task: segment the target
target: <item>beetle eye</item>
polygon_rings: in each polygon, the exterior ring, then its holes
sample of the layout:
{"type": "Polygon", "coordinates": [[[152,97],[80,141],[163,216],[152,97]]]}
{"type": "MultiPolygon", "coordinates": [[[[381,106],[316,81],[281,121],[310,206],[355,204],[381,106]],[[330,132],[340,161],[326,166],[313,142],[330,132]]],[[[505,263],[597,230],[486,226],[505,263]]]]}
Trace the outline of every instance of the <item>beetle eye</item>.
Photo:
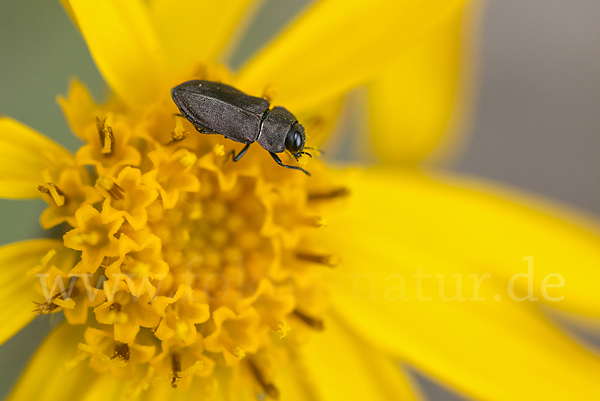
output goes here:
{"type": "Polygon", "coordinates": [[[302,139],[301,135],[299,131],[295,131],[294,134],[294,144],[296,148],[301,148],[302,144],[302,139]]]}
{"type": "Polygon", "coordinates": [[[303,150],[304,145],[304,141],[303,130],[301,124],[295,123],[291,128],[286,137],[285,144],[287,150],[294,154],[299,152],[303,150]]]}

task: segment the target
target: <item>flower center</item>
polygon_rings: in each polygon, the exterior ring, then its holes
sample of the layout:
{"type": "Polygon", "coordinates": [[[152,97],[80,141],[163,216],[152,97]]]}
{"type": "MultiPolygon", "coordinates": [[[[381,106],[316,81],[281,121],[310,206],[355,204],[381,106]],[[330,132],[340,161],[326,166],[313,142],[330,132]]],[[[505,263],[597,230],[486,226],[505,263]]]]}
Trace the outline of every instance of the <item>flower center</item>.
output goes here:
{"type": "Polygon", "coordinates": [[[89,357],[91,366],[103,372],[109,365],[118,377],[128,377],[137,389],[146,388],[150,382],[163,382],[175,388],[187,387],[195,376],[208,382],[234,376],[221,373],[229,369],[251,376],[259,391],[277,399],[278,393],[272,379],[287,339],[307,329],[322,330],[324,325],[320,315],[325,300],[313,297],[319,269],[336,266],[336,256],[310,250],[310,233],[327,225],[315,206],[348,193],[327,184],[324,168],[314,161],[315,171],[324,173],[315,185],[304,173],[279,168],[257,144],[236,164],[226,156],[236,145],[220,136],[197,133],[185,119],[173,115],[175,106],[166,100],[145,113],[109,113],[97,107],[98,116],[89,115],[89,124],[77,133],[88,141],[76,154],[76,165],[62,172],[56,181],[39,186],[50,206],[41,220],[49,227],[66,221],[72,228],[64,235],[64,245],[81,253],[75,265],[54,266],[50,255],[38,269],[47,273],[46,283],[62,280],[62,285],[52,286],[44,303],[36,303],[39,314],[63,310],[69,323],[90,325],[80,345],[78,361],[89,357]],[[66,288],[75,285],[77,297],[70,298],[66,288]],[[91,176],[85,166],[94,167],[91,176]]]}

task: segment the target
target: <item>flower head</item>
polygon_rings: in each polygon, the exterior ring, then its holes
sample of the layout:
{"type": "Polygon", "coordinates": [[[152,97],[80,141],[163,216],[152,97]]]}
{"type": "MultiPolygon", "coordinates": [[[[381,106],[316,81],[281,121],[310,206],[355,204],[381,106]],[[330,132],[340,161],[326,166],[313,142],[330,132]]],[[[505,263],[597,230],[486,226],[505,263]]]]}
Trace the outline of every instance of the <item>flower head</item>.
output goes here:
{"type": "MultiPolygon", "coordinates": [[[[233,145],[222,137],[198,134],[190,123],[175,114],[176,110],[167,92],[156,99],[152,110],[140,113],[115,106],[108,119],[98,105],[87,118],[70,116],[73,125],[80,120],[78,135],[89,140],[77,153],[74,163],[39,189],[49,205],[43,216],[57,216],[43,220],[48,227],[64,222],[70,225],[63,237],[63,247],[53,248],[52,252],[77,251],[74,263],[38,269],[37,274],[45,275],[50,298],[38,304],[37,313],[53,313],[64,310],[68,323],[90,325],[79,347],[82,356],[90,355],[92,367],[102,373],[109,368],[116,376],[130,378],[133,393],[155,380],[166,379],[174,387],[189,386],[191,377],[208,366],[223,366],[236,372],[250,363],[259,387],[283,361],[270,355],[286,344],[281,340],[294,325],[320,328],[324,299],[305,301],[305,291],[315,285],[316,272],[331,263],[310,246],[311,235],[318,229],[324,208],[339,197],[317,201],[311,200],[314,183],[304,175],[286,170],[267,160],[262,149],[251,150],[244,160],[234,164],[220,148],[233,145]],[[102,291],[102,301],[90,302],[84,295],[102,291]],[[267,371],[257,367],[263,358],[271,361],[267,371]],[[75,316],[67,310],[89,308],[93,313],[80,312],[75,316]],[[152,373],[161,371],[170,363],[170,375],[152,373]],[[66,290],[74,278],[73,293],[66,290]],[[91,317],[82,322],[81,315],[91,317]]],[[[62,102],[65,109],[77,113],[89,113],[88,109],[78,109],[81,87],[75,86],[70,96],[62,102]]],[[[319,184],[331,193],[338,188],[327,178],[325,168],[313,161],[313,168],[320,173],[319,184]]],[[[274,384],[261,390],[274,392],[274,384]]],[[[94,104],[88,97],[84,103],[94,104]]]]}
{"type": "MultiPolygon", "coordinates": [[[[239,145],[229,139],[200,130],[179,114],[169,90],[182,82],[197,79],[222,82],[292,110],[305,124],[309,145],[320,143],[335,120],[341,95],[372,77],[409,45],[438,36],[437,27],[455,26],[463,1],[376,2],[324,0],[316,3],[274,42],[256,55],[237,73],[230,72],[217,58],[254,2],[236,1],[193,7],[186,1],[90,2],[75,0],[62,2],[87,41],[90,51],[113,93],[109,101],[98,105],[77,80],[60,103],[74,133],[86,143],[73,156],[56,144],[7,117],[0,120],[1,139],[15,150],[1,171],[0,194],[9,197],[41,197],[49,204],[41,219],[44,229],[64,224],[63,238],[9,245],[0,254],[8,267],[24,254],[22,276],[7,275],[0,282],[25,288],[30,313],[26,317],[17,302],[16,322],[2,332],[4,340],[32,318],[30,301],[39,315],[64,311],[66,322],[53,332],[21,383],[34,379],[43,359],[61,362],[52,373],[57,386],[44,393],[50,400],[63,396],[62,391],[93,396],[110,394],[111,398],[167,398],[174,391],[226,399],[257,396],[335,399],[384,399],[410,393],[411,386],[387,355],[413,363],[476,396],[484,395],[482,382],[502,393],[526,397],[537,392],[523,390],[517,376],[502,370],[503,380],[517,380],[508,390],[489,379],[495,371],[468,352],[462,360],[436,348],[449,349],[448,341],[425,331],[439,320],[464,348],[472,337],[463,337],[453,314],[472,321],[486,317],[488,309],[470,304],[418,303],[404,310],[388,300],[396,300],[395,288],[377,291],[373,283],[388,281],[391,264],[410,266],[423,260],[443,272],[466,271],[473,265],[450,250],[443,257],[410,236],[417,231],[420,238],[435,234],[443,249],[442,234],[423,229],[418,218],[431,212],[439,186],[426,186],[427,179],[408,172],[356,177],[331,170],[319,160],[302,158],[299,166],[291,155],[282,154],[284,163],[309,169],[313,177],[280,167],[257,143],[236,163],[229,156],[239,145]],[[190,51],[188,25],[187,21],[203,21],[204,40],[198,51],[190,51]],[[345,369],[359,382],[343,386],[329,379],[345,369]],[[429,200],[431,208],[414,217],[420,199],[429,200]],[[396,185],[398,177],[419,195],[396,185]],[[338,265],[344,266],[348,281],[340,280],[338,265]],[[480,374],[475,385],[464,378],[480,374]],[[364,261],[370,264],[366,283],[364,261]]],[[[485,323],[482,334],[501,332],[505,341],[520,339],[501,319],[505,310],[535,330],[578,356],[568,367],[588,390],[591,375],[585,364],[596,367],[599,363],[551,329],[536,310],[502,304],[485,323]]],[[[404,161],[421,157],[430,146],[419,143],[404,161]]],[[[557,358],[552,352],[543,362],[521,357],[537,369],[557,358]]],[[[20,384],[12,396],[26,399],[30,387],[20,384]]],[[[594,260],[589,247],[583,247],[585,261],[594,260]]],[[[480,342],[476,349],[482,353],[488,342],[480,342]]]]}

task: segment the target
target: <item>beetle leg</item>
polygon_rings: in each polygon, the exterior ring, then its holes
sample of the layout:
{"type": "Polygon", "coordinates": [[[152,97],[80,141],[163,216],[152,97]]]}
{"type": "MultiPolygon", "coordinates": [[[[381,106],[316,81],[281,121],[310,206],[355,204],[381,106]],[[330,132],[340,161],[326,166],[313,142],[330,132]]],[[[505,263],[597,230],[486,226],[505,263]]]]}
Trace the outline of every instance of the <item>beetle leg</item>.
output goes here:
{"type": "Polygon", "coordinates": [[[228,157],[230,154],[232,157],[233,162],[236,162],[242,158],[249,148],[250,144],[249,142],[236,156],[235,154],[235,150],[233,150],[229,153],[228,157]]]}
{"type": "Polygon", "coordinates": [[[300,167],[296,166],[286,165],[282,162],[278,155],[272,152],[269,152],[270,154],[277,164],[281,166],[286,168],[293,169],[301,171],[309,176],[310,176],[310,173],[300,167]]]}

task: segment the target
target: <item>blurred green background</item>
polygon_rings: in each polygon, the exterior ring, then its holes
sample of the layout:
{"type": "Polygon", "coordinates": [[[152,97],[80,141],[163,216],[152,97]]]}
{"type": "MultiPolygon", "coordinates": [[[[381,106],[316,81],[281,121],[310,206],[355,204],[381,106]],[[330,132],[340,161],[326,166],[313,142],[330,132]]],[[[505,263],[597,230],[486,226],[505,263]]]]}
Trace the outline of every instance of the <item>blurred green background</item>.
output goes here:
{"type": "MultiPolygon", "coordinates": [[[[476,175],[531,191],[600,215],[600,50],[600,2],[593,0],[564,1],[560,0],[489,0],[484,10],[479,54],[481,69],[473,123],[464,153],[451,167],[454,171],[476,175]]],[[[88,86],[97,99],[102,99],[104,84],[81,38],[57,1],[0,0],[0,113],[21,121],[75,151],[81,143],[71,135],[55,99],[56,95],[66,93],[70,77],[76,76],[88,86]]],[[[59,319],[51,316],[42,316],[0,348],[0,397],[4,398],[38,344],[59,319]]],[[[242,43],[233,61],[239,63],[279,29],[306,4],[306,0],[267,1],[242,43]]],[[[37,219],[45,204],[41,201],[14,201],[0,200],[1,244],[46,235],[41,229],[37,219]]],[[[461,399],[422,378],[422,383],[431,400],[461,399]]],[[[348,159],[351,155],[337,154],[341,158],[348,159]]]]}

